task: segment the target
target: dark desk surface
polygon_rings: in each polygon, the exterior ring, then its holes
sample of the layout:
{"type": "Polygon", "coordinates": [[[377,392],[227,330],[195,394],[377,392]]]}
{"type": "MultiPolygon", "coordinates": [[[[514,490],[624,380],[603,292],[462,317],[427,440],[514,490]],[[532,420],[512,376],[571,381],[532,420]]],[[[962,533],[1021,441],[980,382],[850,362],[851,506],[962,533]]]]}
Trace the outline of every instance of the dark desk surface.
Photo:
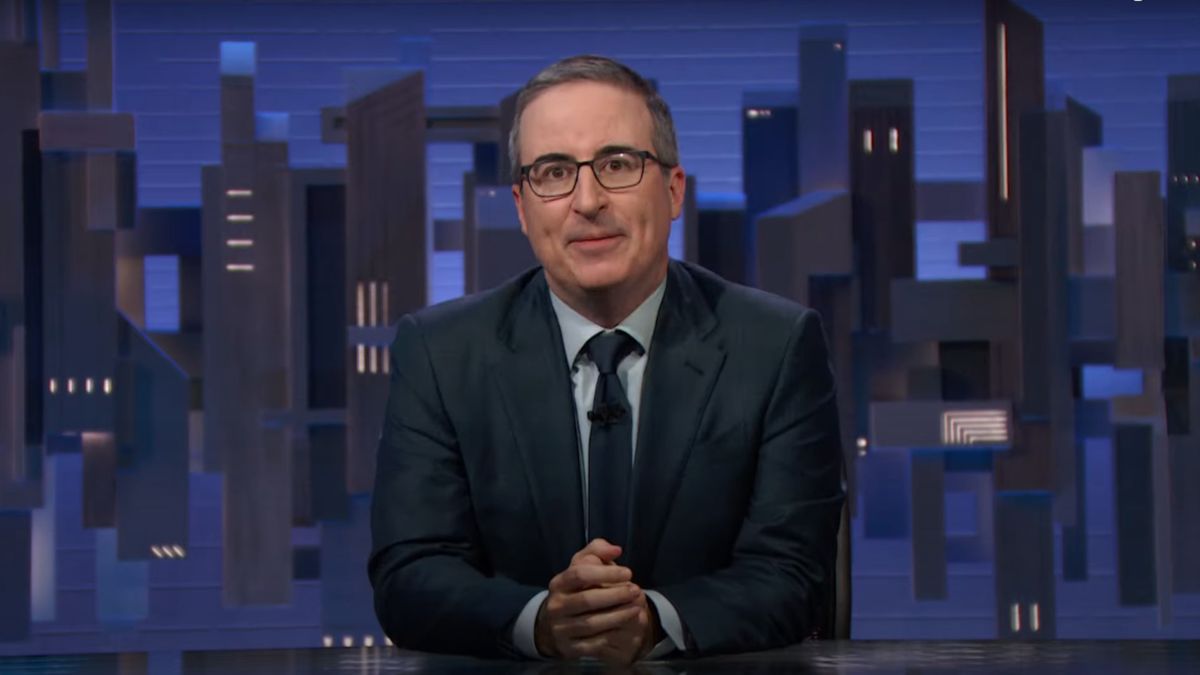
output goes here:
{"type": "MultiPolygon", "coordinates": [[[[852,641],[811,643],[784,650],[686,661],[646,662],[630,670],[637,673],[675,675],[686,673],[958,673],[1085,673],[1091,675],[1117,674],[1200,673],[1200,641],[933,642],[929,641],[889,642],[852,641]]],[[[242,675],[338,673],[371,674],[398,673],[590,673],[604,670],[597,664],[568,664],[497,662],[405,652],[389,648],[252,650],[246,651],[172,652],[0,658],[0,674],[75,673],[82,675],[242,675]]]]}

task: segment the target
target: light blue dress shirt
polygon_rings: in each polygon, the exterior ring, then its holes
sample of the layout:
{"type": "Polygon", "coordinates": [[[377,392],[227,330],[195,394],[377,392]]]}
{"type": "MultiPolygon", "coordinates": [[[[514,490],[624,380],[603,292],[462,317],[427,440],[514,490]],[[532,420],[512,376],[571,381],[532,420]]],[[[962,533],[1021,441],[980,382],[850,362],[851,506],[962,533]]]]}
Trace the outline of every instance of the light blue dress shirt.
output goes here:
{"type": "MultiPolygon", "coordinates": [[[[591,337],[606,330],[579,314],[551,292],[551,302],[562,333],[565,356],[570,367],[575,402],[585,525],[587,521],[588,499],[588,461],[591,423],[587,418],[587,411],[591,409],[599,376],[598,369],[581,350],[591,337]]],[[[640,344],[644,353],[632,352],[621,361],[617,370],[631,408],[633,463],[636,471],[637,435],[642,384],[658,313],[665,291],[665,280],[648,298],[614,329],[626,332],[640,344]]],[[[657,591],[646,589],[645,594],[654,605],[667,638],[654,647],[646,658],[657,658],[684,647],[682,623],[674,606],[657,591]]],[[[531,598],[518,617],[513,630],[513,644],[528,657],[541,658],[535,646],[534,631],[537,613],[548,594],[548,589],[531,598]]]]}

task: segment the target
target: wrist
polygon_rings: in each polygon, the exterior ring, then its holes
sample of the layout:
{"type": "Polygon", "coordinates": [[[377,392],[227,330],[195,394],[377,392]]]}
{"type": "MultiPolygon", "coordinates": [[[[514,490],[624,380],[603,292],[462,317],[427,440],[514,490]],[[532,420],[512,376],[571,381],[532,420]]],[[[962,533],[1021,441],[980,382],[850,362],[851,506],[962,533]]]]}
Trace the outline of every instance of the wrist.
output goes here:
{"type": "Polygon", "coordinates": [[[547,627],[544,618],[545,600],[539,608],[535,621],[534,628],[534,646],[538,653],[543,657],[551,659],[557,659],[560,655],[554,644],[553,636],[547,627]]]}
{"type": "Polygon", "coordinates": [[[638,658],[641,659],[651,652],[665,637],[665,632],[661,624],[655,604],[651,601],[647,600],[647,609],[648,621],[644,634],[642,647],[638,658]]]}

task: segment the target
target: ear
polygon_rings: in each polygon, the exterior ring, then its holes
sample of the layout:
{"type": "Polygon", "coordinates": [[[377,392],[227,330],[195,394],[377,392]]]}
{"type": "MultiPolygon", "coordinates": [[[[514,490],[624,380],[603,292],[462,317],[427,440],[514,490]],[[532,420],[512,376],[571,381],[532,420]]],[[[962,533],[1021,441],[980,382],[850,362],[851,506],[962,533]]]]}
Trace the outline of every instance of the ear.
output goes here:
{"type": "Polygon", "coordinates": [[[668,178],[668,186],[671,202],[671,208],[672,220],[677,219],[681,215],[686,188],[686,174],[682,167],[676,166],[671,169],[668,178]]]}
{"type": "Polygon", "coordinates": [[[529,237],[526,222],[525,215],[523,211],[523,194],[522,189],[523,185],[523,181],[512,186],[512,193],[522,232],[526,237],[529,237]]]}

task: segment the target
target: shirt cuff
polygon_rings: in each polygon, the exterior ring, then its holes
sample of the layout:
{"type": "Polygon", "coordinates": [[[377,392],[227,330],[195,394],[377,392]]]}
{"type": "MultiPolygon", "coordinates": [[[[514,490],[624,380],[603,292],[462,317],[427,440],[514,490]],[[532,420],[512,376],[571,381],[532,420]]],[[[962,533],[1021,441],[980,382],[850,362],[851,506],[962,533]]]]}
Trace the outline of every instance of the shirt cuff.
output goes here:
{"type": "Polygon", "coordinates": [[[646,596],[654,605],[658,615],[660,623],[667,636],[661,641],[646,655],[645,659],[655,659],[666,655],[676,650],[683,652],[686,648],[683,625],[678,613],[670,601],[657,591],[651,590],[645,590],[646,596]]]}
{"type": "Polygon", "coordinates": [[[549,590],[543,590],[532,597],[521,611],[513,627],[512,642],[519,652],[528,658],[545,660],[545,657],[538,652],[535,640],[535,628],[537,615],[543,602],[549,594],[549,590]]]}

